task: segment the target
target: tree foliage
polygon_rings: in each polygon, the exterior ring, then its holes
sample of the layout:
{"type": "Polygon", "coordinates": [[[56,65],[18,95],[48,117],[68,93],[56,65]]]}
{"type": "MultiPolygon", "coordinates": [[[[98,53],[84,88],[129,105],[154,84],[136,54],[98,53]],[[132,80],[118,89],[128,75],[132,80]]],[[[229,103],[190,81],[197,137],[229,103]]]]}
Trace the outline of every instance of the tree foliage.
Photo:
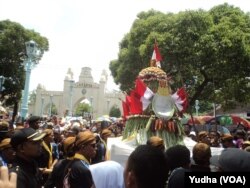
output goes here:
{"type": "Polygon", "coordinates": [[[89,104],[83,103],[81,103],[77,106],[75,114],[78,116],[83,116],[84,114],[84,112],[86,112],[90,113],[91,107],[89,104]]]}
{"type": "Polygon", "coordinates": [[[119,108],[115,105],[111,107],[109,114],[110,117],[118,117],[116,118],[121,117],[121,112],[119,108]]]}
{"type": "Polygon", "coordinates": [[[238,8],[226,3],[215,7],[208,11],[200,10],[192,10],[181,12],[174,14],[170,13],[166,14],[153,10],[139,13],[131,28],[130,32],[123,38],[120,44],[120,50],[117,59],[110,62],[110,69],[116,83],[120,85],[120,89],[127,92],[134,87],[134,81],[141,69],[148,67],[152,55],[154,42],[156,38],[163,60],[161,63],[163,69],[172,79],[172,85],[173,91],[182,86],[186,86],[189,96],[190,105],[192,106],[197,99],[201,101],[220,103],[224,109],[233,107],[239,103],[244,104],[250,102],[250,94],[249,80],[245,78],[250,77],[250,17],[248,13],[245,13],[238,8]]]}
{"type": "Polygon", "coordinates": [[[37,43],[40,49],[44,51],[48,51],[49,46],[48,39],[42,36],[38,33],[33,30],[26,29],[21,25],[19,23],[13,22],[9,20],[0,21],[0,74],[6,78],[4,85],[5,89],[2,93],[2,97],[7,96],[10,98],[6,101],[7,105],[11,105],[17,102],[21,99],[21,93],[24,88],[25,80],[25,74],[24,65],[22,61],[22,57],[26,55],[25,42],[33,40],[37,43]]]}
{"type": "Polygon", "coordinates": [[[49,47],[48,39],[42,36],[38,33],[33,30],[26,29],[21,25],[19,23],[13,22],[9,20],[0,21],[0,75],[5,76],[4,89],[1,93],[0,101],[7,97],[8,98],[5,104],[8,106],[14,105],[13,115],[12,118],[13,123],[18,110],[18,104],[21,98],[22,92],[24,88],[25,82],[25,69],[22,59],[26,55],[26,51],[25,42],[32,40],[38,44],[40,50],[44,51],[48,51],[49,47]]]}
{"type": "Polygon", "coordinates": [[[51,116],[59,114],[58,113],[58,111],[55,104],[53,103],[52,102],[51,111],[51,116]]]}

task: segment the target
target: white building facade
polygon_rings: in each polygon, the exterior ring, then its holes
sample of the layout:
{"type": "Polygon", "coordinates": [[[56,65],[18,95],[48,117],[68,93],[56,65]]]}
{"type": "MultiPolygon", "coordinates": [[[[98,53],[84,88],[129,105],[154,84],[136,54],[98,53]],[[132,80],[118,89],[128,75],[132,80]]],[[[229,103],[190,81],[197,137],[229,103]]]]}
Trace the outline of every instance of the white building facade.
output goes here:
{"type": "Polygon", "coordinates": [[[113,92],[107,92],[106,87],[108,76],[105,70],[102,72],[101,77],[99,83],[95,83],[91,72],[91,68],[87,67],[82,67],[80,75],[78,81],[73,80],[73,72],[69,68],[65,77],[63,91],[48,91],[43,87],[39,84],[36,90],[36,97],[34,102],[29,105],[29,114],[42,116],[46,116],[50,115],[51,105],[53,104],[57,110],[57,116],[65,116],[66,114],[73,115],[75,114],[75,111],[78,105],[84,100],[89,102],[92,108],[91,112],[93,116],[92,118],[96,118],[100,116],[109,114],[110,109],[114,106],[118,107],[122,114],[122,104],[121,100],[123,100],[124,96],[122,92],[115,91],[113,92]]]}

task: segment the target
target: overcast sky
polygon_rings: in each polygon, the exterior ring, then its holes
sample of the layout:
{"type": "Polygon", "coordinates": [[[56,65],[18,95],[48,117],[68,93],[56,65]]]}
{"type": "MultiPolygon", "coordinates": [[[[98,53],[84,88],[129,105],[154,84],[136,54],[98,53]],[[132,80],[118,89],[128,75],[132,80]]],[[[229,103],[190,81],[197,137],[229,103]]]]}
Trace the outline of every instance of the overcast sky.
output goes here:
{"type": "MultiPolygon", "coordinates": [[[[246,12],[250,12],[250,0],[155,0],[0,0],[0,20],[4,20],[8,19],[19,23],[28,29],[32,29],[49,39],[49,51],[45,53],[42,59],[37,66],[31,72],[30,91],[35,89],[40,82],[48,90],[63,90],[63,81],[69,67],[74,73],[74,78],[77,82],[82,67],[88,66],[92,68],[92,72],[95,82],[99,82],[101,72],[105,68],[111,76],[111,74],[108,68],[110,60],[117,59],[119,48],[119,43],[127,32],[129,32],[133,22],[139,12],[154,9],[164,13],[171,12],[175,13],[186,10],[195,10],[201,8],[207,11],[214,6],[227,2],[231,5],[239,7],[246,12]]],[[[110,75],[108,85],[109,90],[118,88],[113,82],[112,78],[110,75]]]]}

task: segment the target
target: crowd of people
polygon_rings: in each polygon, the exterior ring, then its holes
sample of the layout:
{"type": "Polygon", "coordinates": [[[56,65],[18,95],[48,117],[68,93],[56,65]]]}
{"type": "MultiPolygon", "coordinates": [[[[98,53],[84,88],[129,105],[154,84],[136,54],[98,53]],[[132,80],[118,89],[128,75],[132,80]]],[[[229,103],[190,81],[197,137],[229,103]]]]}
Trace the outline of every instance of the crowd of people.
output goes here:
{"type": "Polygon", "coordinates": [[[250,151],[250,128],[244,126],[239,123],[236,127],[237,128],[230,130],[232,131],[222,132],[218,131],[218,128],[217,131],[215,125],[214,128],[208,131],[204,130],[199,131],[195,131],[195,130],[192,126],[188,124],[184,125],[184,129],[186,136],[191,137],[194,141],[198,142],[202,142],[207,144],[212,147],[220,148],[224,148],[233,147],[242,149],[248,151],[250,151]]]}
{"type": "Polygon", "coordinates": [[[66,187],[77,188],[83,187],[90,188],[94,187],[99,188],[161,188],[184,187],[185,174],[192,172],[215,172],[219,171],[232,172],[239,172],[250,171],[250,154],[249,150],[250,144],[250,132],[241,127],[232,133],[220,133],[216,130],[195,132],[188,126],[184,126],[186,136],[192,138],[196,143],[191,150],[184,145],[176,145],[167,148],[164,144],[164,140],[157,136],[150,137],[145,144],[137,146],[129,156],[125,167],[115,161],[110,160],[107,156],[107,143],[109,137],[121,136],[124,126],[122,119],[116,122],[108,122],[104,121],[87,123],[89,122],[85,121],[71,120],[67,122],[60,117],[54,116],[49,119],[45,119],[38,116],[31,116],[25,121],[17,118],[13,128],[10,128],[8,119],[3,119],[0,123],[0,168],[0,186],[7,185],[4,187],[33,188],[41,187],[48,188],[52,188],[57,187],[62,188],[66,187]],[[212,156],[211,147],[223,148],[221,154],[212,156]],[[11,174],[10,179],[6,177],[6,171],[11,174]]]}

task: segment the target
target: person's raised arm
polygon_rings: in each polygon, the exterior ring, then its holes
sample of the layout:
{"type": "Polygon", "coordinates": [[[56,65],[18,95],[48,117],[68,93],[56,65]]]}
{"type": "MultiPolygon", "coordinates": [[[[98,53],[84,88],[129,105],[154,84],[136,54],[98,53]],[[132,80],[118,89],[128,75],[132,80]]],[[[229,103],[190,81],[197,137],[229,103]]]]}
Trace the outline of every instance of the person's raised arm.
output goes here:
{"type": "Polygon", "coordinates": [[[17,184],[17,174],[13,172],[12,172],[9,174],[8,168],[4,166],[3,166],[1,167],[0,168],[0,188],[16,188],[17,184]]]}

